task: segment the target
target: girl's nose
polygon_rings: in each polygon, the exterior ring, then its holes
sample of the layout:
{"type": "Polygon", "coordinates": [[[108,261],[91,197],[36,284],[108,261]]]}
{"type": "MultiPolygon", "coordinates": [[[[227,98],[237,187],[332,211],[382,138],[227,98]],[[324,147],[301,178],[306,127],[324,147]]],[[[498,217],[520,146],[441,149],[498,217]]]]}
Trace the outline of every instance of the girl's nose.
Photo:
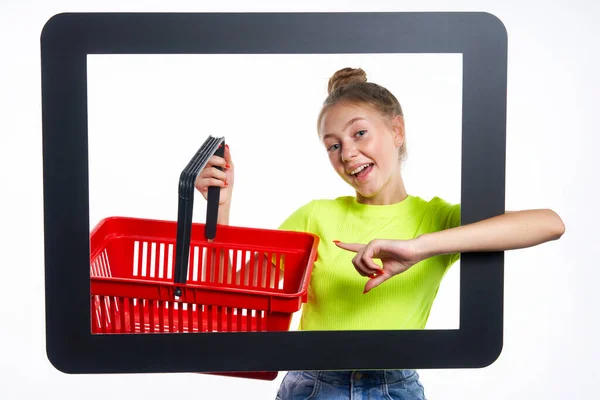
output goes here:
{"type": "Polygon", "coordinates": [[[342,161],[345,162],[350,160],[356,156],[358,152],[355,146],[353,145],[345,145],[342,152],[342,161]]]}

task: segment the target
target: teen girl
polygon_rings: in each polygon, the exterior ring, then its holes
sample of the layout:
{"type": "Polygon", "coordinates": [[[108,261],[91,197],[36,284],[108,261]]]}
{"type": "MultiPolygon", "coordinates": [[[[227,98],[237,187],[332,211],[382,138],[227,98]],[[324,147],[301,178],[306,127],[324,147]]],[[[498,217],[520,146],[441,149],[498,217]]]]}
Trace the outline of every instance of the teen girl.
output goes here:
{"type": "MultiPolygon", "coordinates": [[[[529,247],[560,238],[565,230],[562,220],[554,211],[546,209],[511,212],[460,227],[460,204],[450,204],[437,196],[428,201],[408,193],[404,185],[400,167],[406,153],[403,112],[397,98],[384,87],[367,81],[365,72],[361,69],[344,68],[333,74],[328,85],[328,96],[317,119],[317,130],[334,171],[356,191],[356,195],[327,200],[314,200],[298,209],[283,222],[279,229],[310,232],[320,236],[318,259],[313,268],[307,302],[303,307],[299,330],[314,330],[423,329],[441,281],[450,266],[465,252],[500,251],[529,247]]],[[[425,399],[424,392],[416,370],[386,370],[382,371],[291,371],[284,378],[277,395],[278,400],[329,399],[425,399]]],[[[226,145],[224,158],[213,156],[196,181],[196,187],[205,197],[209,186],[221,186],[218,223],[228,225],[234,177],[234,169],[230,151],[226,145]]]]}

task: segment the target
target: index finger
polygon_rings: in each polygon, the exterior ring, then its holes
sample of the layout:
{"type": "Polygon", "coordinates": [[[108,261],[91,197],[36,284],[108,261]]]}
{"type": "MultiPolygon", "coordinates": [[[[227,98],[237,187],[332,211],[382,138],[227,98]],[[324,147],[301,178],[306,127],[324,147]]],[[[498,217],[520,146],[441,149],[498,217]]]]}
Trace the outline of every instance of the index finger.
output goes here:
{"type": "Polygon", "coordinates": [[[226,143],[225,145],[224,154],[224,158],[227,163],[230,167],[234,164],[232,162],[231,153],[229,147],[226,143]]]}
{"type": "Polygon", "coordinates": [[[205,168],[215,167],[219,167],[223,169],[227,168],[226,167],[227,161],[224,157],[221,157],[215,154],[210,157],[207,164],[206,164],[205,168]]]}
{"type": "Polygon", "coordinates": [[[363,249],[366,245],[357,243],[346,243],[338,241],[334,241],[334,242],[337,246],[341,248],[349,251],[358,252],[363,249]]]}

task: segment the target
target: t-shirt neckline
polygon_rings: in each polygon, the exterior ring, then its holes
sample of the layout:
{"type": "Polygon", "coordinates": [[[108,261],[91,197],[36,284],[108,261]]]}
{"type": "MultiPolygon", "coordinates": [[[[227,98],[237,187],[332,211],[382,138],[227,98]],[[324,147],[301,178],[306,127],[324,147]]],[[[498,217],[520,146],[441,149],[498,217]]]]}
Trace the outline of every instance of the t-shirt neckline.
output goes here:
{"type": "Polygon", "coordinates": [[[355,196],[350,197],[350,208],[355,211],[359,212],[361,214],[365,214],[371,216],[377,216],[390,215],[390,212],[398,212],[403,210],[407,208],[414,199],[414,196],[408,194],[404,199],[396,203],[383,205],[364,204],[358,202],[355,196]]]}

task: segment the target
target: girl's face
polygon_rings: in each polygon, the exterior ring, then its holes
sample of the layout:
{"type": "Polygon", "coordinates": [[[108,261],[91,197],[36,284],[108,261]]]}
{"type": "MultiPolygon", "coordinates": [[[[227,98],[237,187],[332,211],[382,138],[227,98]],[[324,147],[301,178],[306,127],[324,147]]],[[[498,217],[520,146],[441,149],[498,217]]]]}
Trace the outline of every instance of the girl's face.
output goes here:
{"type": "Polygon", "coordinates": [[[337,104],[328,109],[323,116],[320,127],[320,135],[329,157],[330,162],[339,176],[356,190],[359,202],[375,204],[386,204],[393,200],[396,189],[402,185],[398,155],[399,148],[404,142],[404,126],[403,119],[399,116],[392,121],[384,117],[381,113],[369,106],[346,103],[337,104]]]}

